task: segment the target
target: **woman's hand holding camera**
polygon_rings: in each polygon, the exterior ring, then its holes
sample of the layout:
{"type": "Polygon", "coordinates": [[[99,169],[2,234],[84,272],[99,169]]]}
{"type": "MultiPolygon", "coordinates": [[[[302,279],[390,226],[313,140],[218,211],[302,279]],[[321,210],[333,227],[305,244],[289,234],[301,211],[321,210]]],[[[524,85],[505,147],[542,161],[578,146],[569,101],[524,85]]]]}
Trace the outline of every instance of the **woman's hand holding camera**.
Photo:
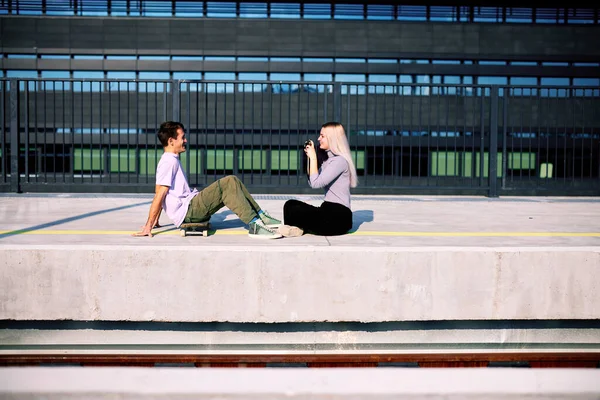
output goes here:
{"type": "Polygon", "coordinates": [[[307,140],[304,144],[304,151],[308,158],[312,160],[316,160],[316,151],[313,143],[312,140],[307,140]]]}

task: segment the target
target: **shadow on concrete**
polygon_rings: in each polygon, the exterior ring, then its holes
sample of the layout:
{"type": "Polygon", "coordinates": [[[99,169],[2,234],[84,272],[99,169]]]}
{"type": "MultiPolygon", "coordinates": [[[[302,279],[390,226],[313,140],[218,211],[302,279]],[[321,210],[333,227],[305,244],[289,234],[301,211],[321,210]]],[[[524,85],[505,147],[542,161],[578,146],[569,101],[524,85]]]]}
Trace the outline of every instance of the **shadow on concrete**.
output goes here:
{"type": "Polygon", "coordinates": [[[374,212],[371,210],[358,210],[353,212],[353,225],[351,230],[350,233],[357,231],[362,223],[367,222],[372,222],[374,218],[374,212]]]}
{"type": "Polygon", "coordinates": [[[212,215],[210,220],[211,224],[214,229],[224,229],[245,227],[247,225],[236,216],[233,212],[228,209],[219,212],[212,215]],[[235,218],[227,220],[225,219],[232,214],[235,218]]]}
{"type": "Polygon", "coordinates": [[[15,230],[0,234],[0,239],[8,237],[27,233],[29,232],[43,229],[78,220],[103,214],[122,210],[144,205],[149,205],[153,202],[149,201],[139,203],[123,206],[102,210],[95,211],[66,218],[42,224],[29,227],[22,229],[15,230]]]}

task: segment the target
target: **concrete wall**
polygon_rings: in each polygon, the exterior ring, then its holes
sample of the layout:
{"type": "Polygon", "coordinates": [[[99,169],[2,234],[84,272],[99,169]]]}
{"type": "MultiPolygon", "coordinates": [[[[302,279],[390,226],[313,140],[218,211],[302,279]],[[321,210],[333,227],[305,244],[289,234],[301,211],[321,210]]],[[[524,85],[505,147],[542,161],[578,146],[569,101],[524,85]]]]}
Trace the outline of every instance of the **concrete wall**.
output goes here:
{"type": "Polygon", "coordinates": [[[300,252],[294,247],[265,248],[249,257],[246,247],[178,248],[173,246],[149,248],[122,246],[107,247],[101,246],[43,246],[25,247],[6,245],[0,251],[0,319],[28,320],[185,321],[277,322],[348,321],[371,322],[440,320],[560,319],[600,319],[600,298],[597,294],[600,287],[600,251],[597,247],[554,249],[523,248],[515,249],[471,248],[467,251],[449,248],[329,248],[307,247],[300,252]]]}
{"type": "Polygon", "coordinates": [[[41,398],[50,400],[67,398],[90,399],[138,399],[142,398],[161,399],[259,399],[263,400],[288,399],[438,399],[442,398],[451,400],[474,399],[504,400],[509,399],[597,399],[600,395],[600,370],[549,370],[505,369],[432,369],[418,370],[396,369],[296,369],[232,369],[106,368],[72,368],[3,368],[0,372],[0,397],[7,399],[30,399],[41,398]]]}
{"type": "Polygon", "coordinates": [[[31,52],[35,48],[42,51],[56,50],[77,53],[81,51],[92,53],[119,51],[129,53],[135,52],[152,54],[158,51],[187,54],[334,57],[387,57],[424,58],[429,57],[536,60],[554,58],[569,61],[577,59],[597,59],[600,55],[600,45],[596,39],[600,34],[600,26],[508,24],[460,24],[425,22],[314,20],[295,20],[201,19],[49,17],[23,17],[5,16],[0,19],[0,44],[5,52],[31,52]]]}

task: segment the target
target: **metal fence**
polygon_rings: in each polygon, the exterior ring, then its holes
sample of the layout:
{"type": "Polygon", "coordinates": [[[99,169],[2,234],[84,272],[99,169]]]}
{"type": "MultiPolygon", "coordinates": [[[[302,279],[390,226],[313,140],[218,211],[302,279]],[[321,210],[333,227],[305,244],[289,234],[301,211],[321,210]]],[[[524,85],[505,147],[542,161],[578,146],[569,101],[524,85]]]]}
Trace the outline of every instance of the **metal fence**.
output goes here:
{"type": "Polygon", "coordinates": [[[306,139],[316,140],[320,126],[331,119],[341,122],[346,129],[360,182],[354,193],[391,194],[420,193],[429,194],[540,195],[600,195],[600,87],[528,87],[476,85],[262,82],[35,79],[5,79],[0,81],[0,146],[0,191],[23,192],[153,192],[155,168],[162,152],[155,133],[162,121],[172,119],[185,123],[189,149],[180,157],[191,186],[202,187],[227,174],[236,174],[256,193],[311,193],[306,182],[306,164],[301,147],[306,139]]]}

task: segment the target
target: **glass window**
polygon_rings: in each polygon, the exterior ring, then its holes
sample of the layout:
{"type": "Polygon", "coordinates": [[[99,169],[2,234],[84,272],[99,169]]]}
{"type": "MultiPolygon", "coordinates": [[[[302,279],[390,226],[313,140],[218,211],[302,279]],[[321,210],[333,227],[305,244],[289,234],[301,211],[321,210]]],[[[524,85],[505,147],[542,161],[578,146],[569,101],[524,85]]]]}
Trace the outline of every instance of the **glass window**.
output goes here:
{"type": "Polygon", "coordinates": [[[274,93],[289,93],[297,91],[298,87],[298,84],[291,84],[285,82],[296,81],[301,81],[300,73],[270,73],[270,80],[276,82],[278,81],[280,83],[273,83],[271,88],[274,93]]]}
{"type": "MultiPolygon", "coordinates": [[[[508,85],[508,78],[501,76],[479,76],[477,79],[477,83],[480,85],[508,85]]],[[[484,88],[484,95],[486,96],[490,95],[490,88],[484,88]]],[[[503,96],[504,92],[504,88],[499,88],[499,96],[503,96]]],[[[481,96],[481,88],[478,88],[477,94],[481,96]]]]}
{"type": "Polygon", "coordinates": [[[506,65],[506,61],[485,60],[481,60],[477,63],[480,65],[506,65]]]}
{"type": "Polygon", "coordinates": [[[487,22],[489,23],[502,22],[502,7],[475,7],[473,20],[476,22],[487,22]]]}
{"type": "Polygon", "coordinates": [[[142,2],[142,15],[149,17],[171,17],[172,13],[171,2],[159,1],[152,1],[146,0],[142,2]]]}
{"type": "Polygon", "coordinates": [[[509,93],[513,96],[526,96],[537,95],[537,89],[533,88],[521,87],[518,86],[537,86],[537,77],[510,77],[510,85],[512,86],[509,93]]]}
{"type": "Polygon", "coordinates": [[[316,4],[303,4],[304,10],[304,19],[331,19],[331,4],[316,4]]]}
{"type": "Polygon", "coordinates": [[[70,90],[70,83],[61,80],[70,78],[70,71],[41,71],[41,78],[49,80],[47,81],[41,82],[41,86],[42,90],[70,90]]]}
{"type": "MultiPolygon", "coordinates": [[[[169,91],[170,87],[169,83],[161,82],[139,82],[139,92],[158,92],[169,91]]],[[[170,72],[139,72],[139,79],[158,81],[170,80],[170,72]]]]}
{"type": "Polygon", "coordinates": [[[203,2],[199,1],[177,0],[175,3],[175,17],[204,17],[203,10],[203,2]]]}
{"type": "Polygon", "coordinates": [[[334,19],[345,19],[360,20],[364,19],[364,4],[334,4],[334,19]]]}
{"type": "Polygon", "coordinates": [[[252,81],[252,83],[246,83],[238,85],[238,90],[246,92],[263,92],[266,88],[266,84],[256,83],[253,82],[257,81],[267,81],[267,73],[242,73],[242,72],[238,74],[238,79],[242,81],[252,81]]]}
{"type": "Polygon", "coordinates": [[[207,12],[207,17],[226,18],[236,18],[236,2],[206,2],[207,12]]]}
{"type": "Polygon", "coordinates": [[[36,55],[34,54],[7,54],[7,58],[12,59],[36,59],[36,55]]]}
{"type": "Polygon", "coordinates": [[[126,15],[135,16],[140,16],[140,5],[138,1],[122,0],[111,0],[111,14],[115,16],[128,16],[126,15]]]}
{"type": "Polygon", "coordinates": [[[394,20],[394,5],[375,5],[367,4],[367,19],[374,20],[394,20]]]}
{"type": "Polygon", "coordinates": [[[516,8],[506,7],[506,22],[517,23],[532,23],[533,19],[532,8],[516,8]]]}
{"type": "Polygon", "coordinates": [[[267,11],[267,3],[252,3],[240,2],[239,5],[240,10],[239,11],[239,16],[242,18],[268,18],[267,11]]]}
{"type": "MultiPolygon", "coordinates": [[[[47,5],[46,15],[63,16],[71,16],[75,15],[74,9],[71,5],[72,2],[60,2],[56,1],[47,5]]],[[[30,10],[27,12],[19,12],[19,14],[40,15],[42,10],[30,10]]]]}
{"type": "Polygon", "coordinates": [[[569,86],[569,78],[556,77],[542,77],[541,80],[541,86],[555,86],[553,87],[540,89],[541,96],[548,97],[568,97],[568,88],[561,88],[558,86],[569,86]]]}
{"type": "Polygon", "coordinates": [[[206,61],[235,61],[235,57],[233,56],[205,56],[204,59],[206,61]]]}
{"type": "MultiPolygon", "coordinates": [[[[91,92],[89,91],[98,92],[101,90],[101,82],[97,81],[87,82],[73,82],[73,90],[78,91],[91,92]]],[[[73,79],[85,79],[89,80],[98,79],[104,79],[104,71],[73,71],[73,79]]]]}
{"type": "MultiPolygon", "coordinates": [[[[38,73],[34,70],[6,70],[6,78],[20,78],[24,79],[31,78],[38,78],[38,73]]],[[[29,90],[35,90],[35,82],[29,82],[27,86],[29,90]]],[[[24,82],[19,82],[19,90],[24,90],[25,86],[24,82]]],[[[11,87],[7,83],[7,88],[11,87]]]]}
{"type": "Polygon", "coordinates": [[[181,60],[194,61],[201,61],[203,60],[203,56],[196,56],[178,55],[174,55],[173,57],[172,55],[172,60],[177,61],[181,60]]]}
{"type": "Polygon", "coordinates": [[[333,58],[311,58],[307,57],[302,59],[305,62],[333,62],[333,58]]]}
{"type": "Polygon", "coordinates": [[[399,77],[399,81],[401,84],[399,94],[406,95],[411,95],[414,91],[415,93],[415,88],[416,87],[412,86],[413,82],[413,76],[411,75],[400,75],[399,77]]]}
{"type": "Polygon", "coordinates": [[[407,21],[426,21],[427,13],[426,6],[398,6],[397,13],[397,19],[407,21]]]}
{"type": "Polygon", "coordinates": [[[430,6],[430,21],[452,22],[458,19],[456,7],[448,6],[430,6]]]}
{"type": "Polygon", "coordinates": [[[392,74],[369,74],[368,79],[369,83],[382,83],[382,85],[368,85],[368,93],[382,93],[391,94],[395,93],[396,86],[397,76],[392,74]],[[384,85],[387,83],[389,85],[384,85]]]}
{"type": "Polygon", "coordinates": [[[550,23],[548,24],[564,23],[564,14],[561,9],[551,8],[536,8],[536,18],[535,22],[538,23],[550,23]]]}
{"type": "Polygon", "coordinates": [[[570,64],[567,62],[542,62],[542,65],[545,66],[567,66],[570,64]]]}
{"type": "Polygon", "coordinates": [[[94,60],[101,60],[105,57],[101,55],[74,55],[73,58],[75,59],[94,60]]]}
{"type": "MultiPolygon", "coordinates": [[[[443,75],[443,82],[441,82],[445,85],[460,85],[462,80],[460,76],[445,75],[444,77],[443,75]]],[[[460,89],[457,89],[457,86],[444,86],[443,89],[442,93],[445,94],[450,95],[454,95],[460,92],[460,89]]]]}
{"type": "Polygon", "coordinates": [[[107,0],[79,0],[79,15],[86,16],[108,16],[108,7],[107,0]]]}
{"type": "Polygon", "coordinates": [[[273,81],[300,81],[300,73],[271,73],[270,76],[270,80],[273,81]]]}
{"type": "Polygon", "coordinates": [[[139,58],[141,60],[170,60],[170,56],[160,55],[140,55],[139,58]]]}
{"type": "Polygon", "coordinates": [[[70,56],[68,55],[41,55],[40,58],[45,59],[70,59],[70,56]]]}
{"type": "Polygon", "coordinates": [[[306,86],[309,91],[326,92],[332,92],[332,85],[328,84],[333,80],[332,74],[326,74],[304,73],[304,82],[325,82],[324,84],[314,83],[310,84],[306,86]]]}
{"type": "MultiPolygon", "coordinates": [[[[234,93],[234,87],[233,83],[206,83],[205,86],[207,92],[218,93],[234,93]]],[[[205,80],[210,81],[235,81],[235,72],[204,72],[205,80]]]]}
{"type": "Polygon", "coordinates": [[[202,72],[173,72],[173,80],[179,80],[196,81],[194,82],[184,82],[180,83],[180,90],[183,92],[191,91],[193,92],[202,90],[203,84],[199,82],[202,78],[202,72]]]}
{"type": "Polygon", "coordinates": [[[595,10],[592,8],[583,9],[581,8],[569,8],[568,11],[567,17],[570,24],[576,23],[581,24],[594,24],[595,18],[595,10]]]}
{"type": "Polygon", "coordinates": [[[108,82],[109,91],[137,91],[137,83],[129,81],[130,80],[136,80],[136,73],[133,71],[108,71],[106,75],[107,79],[114,79],[118,81],[112,82],[108,82]],[[125,82],[121,82],[124,80],[128,80],[125,82]]]}
{"type": "Polygon", "coordinates": [[[295,19],[300,18],[300,3],[271,3],[271,18],[282,18],[295,19]]]}
{"type": "Polygon", "coordinates": [[[362,58],[337,58],[336,57],[335,62],[342,63],[365,63],[366,61],[366,59],[362,58]]]}
{"type": "Polygon", "coordinates": [[[454,65],[458,64],[461,64],[461,61],[459,60],[432,60],[431,63],[434,64],[443,64],[441,65],[448,64],[454,65]]]}
{"type": "Polygon", "coordinates": [[[521,66],[537,66],[537,62],[527,61],[512,61],[511,60],[510,65],[521,66]]]}
{"type": "Polygon", "coordinates": [[[106,59],[109,60],[136,60],[136,56],[134,55],[106,55],[106,59]]]}
{"type": "Polygon", "coordinates": [[[237,57],[237,61],[240,62],[268,62],[270,58],[266,57],[237,57]]]}
{"type": "Polygon", "coordinates": [[[270,61],[275,62],[299,62],[302,60],[298,57],[272,57],[271,56],[270,61]]]}
{"type": "Polygon", "coordinates": [[[365,94],[365,86],[361,85],[351,84],[354,82],[365,82],[366,78],[365,74],[335,74],[335,82],[343,82],[341,90],[342,94],[365,94]]]}
{"type": "Polygon", "coordinates": [[[573,78],[573,86],[588,86],[590,87],[575,89],[574,92],[575,96],[598,97],[600,96],[600,78],[573,78]]]}
{"type": "Polygon", "coordinates": [[[398,60],[396,59],[380,59],[374,58],[376,59],[370,58],[366,60],[369,63],[379,63],[394,64],[398,63],[398,60]]]}

